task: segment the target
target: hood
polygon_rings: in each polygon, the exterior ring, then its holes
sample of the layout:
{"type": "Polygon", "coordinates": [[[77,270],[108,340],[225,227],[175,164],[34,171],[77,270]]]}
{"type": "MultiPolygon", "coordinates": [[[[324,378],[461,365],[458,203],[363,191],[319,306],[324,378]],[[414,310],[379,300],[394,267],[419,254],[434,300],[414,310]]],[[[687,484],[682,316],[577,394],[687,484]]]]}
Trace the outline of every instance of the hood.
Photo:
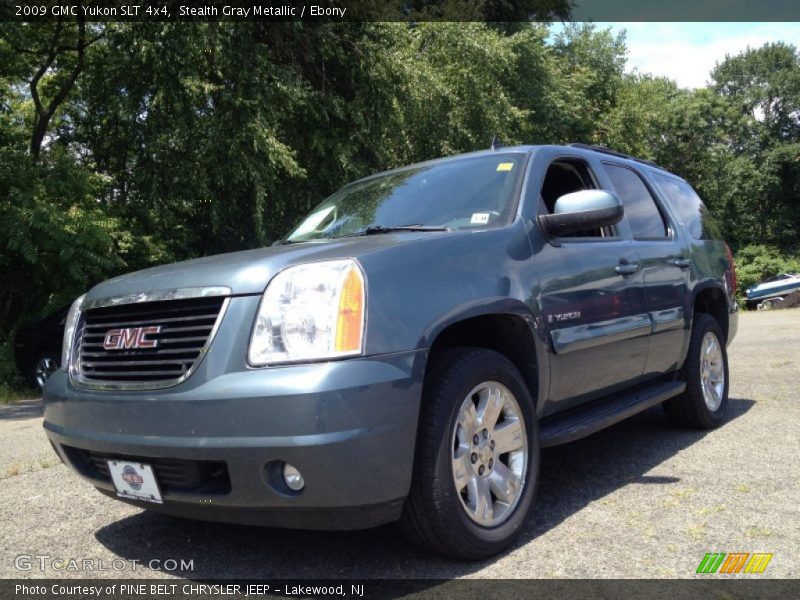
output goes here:
{"type": "Polygon", "coordinates": [[[275,246],[211,256],[155,267],[113,278],[99,284],[86,293],[86,301],[91,300],[171,289],[224,286],[230,288],[233,295],[261,294],[270,280],[278,272],[288,267],[304,263],[343,258],[357,258],[378,249],[410,243],[422,238],[441,234],[404,232],[398,233],[275,246]]]}

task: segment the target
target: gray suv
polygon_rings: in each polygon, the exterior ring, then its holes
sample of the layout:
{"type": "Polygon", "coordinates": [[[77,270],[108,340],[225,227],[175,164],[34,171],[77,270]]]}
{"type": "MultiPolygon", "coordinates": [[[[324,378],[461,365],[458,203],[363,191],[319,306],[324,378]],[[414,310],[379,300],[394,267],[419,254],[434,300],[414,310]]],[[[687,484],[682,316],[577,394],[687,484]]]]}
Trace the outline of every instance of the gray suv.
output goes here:
{"type": "Polygon", "coordinates": [[[381,173],[347,185],[320,204],[285,239],[270,247],[162,266],[108,280],[74,302],[67,319],[61,369],[46,382],[44,427],[61,459],[103,493],[146,509],[201,519],[293,528],[356,529],[397,521],[410,538],[435,551],[464,559],[484,558],[509,547],[531,513],[542,448],[575,440],[660,403],[675,424],[706,429],[720,425],[727,409],[729,379],[726,349],[737,331],[734,260],[706,208],[687,182],[651,163],[596,147],[574,145],[501,148],[441,159],[381,173]]]}

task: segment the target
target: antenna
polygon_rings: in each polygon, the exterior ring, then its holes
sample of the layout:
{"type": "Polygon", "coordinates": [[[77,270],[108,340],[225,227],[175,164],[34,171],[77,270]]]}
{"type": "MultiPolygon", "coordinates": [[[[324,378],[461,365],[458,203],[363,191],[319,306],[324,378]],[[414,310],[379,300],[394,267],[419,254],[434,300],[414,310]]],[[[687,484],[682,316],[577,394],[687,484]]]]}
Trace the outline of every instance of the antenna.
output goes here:
{"type": "Polygon", "coordinates": [[[491,144],[491,150],[496,150],[496,149],[504,147],[505,145],[501,140],[498,135],[499,134],[494,133],[492,141],[491,144]]]}

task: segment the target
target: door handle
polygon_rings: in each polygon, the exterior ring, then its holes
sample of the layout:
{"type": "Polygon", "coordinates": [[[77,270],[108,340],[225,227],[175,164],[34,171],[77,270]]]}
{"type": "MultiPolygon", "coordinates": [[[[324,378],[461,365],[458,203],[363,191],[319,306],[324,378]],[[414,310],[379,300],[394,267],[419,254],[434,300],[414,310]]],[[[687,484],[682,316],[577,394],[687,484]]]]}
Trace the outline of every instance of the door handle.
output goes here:
{"type": "Polygon", "coordinates": [[[672,265],[677,267],[681,269],[685,269],[691,266],[692,261],[690,259],[682,257],[677,257],[667,261],[672,265]]]}
{"type": "Polygon", "coordinates": [[[615,272],[624,276],[627,275],[631,275],[635,273],[639,270],[639,263],[631,263],[627,262],[620,262],[615,268],[615,272]]]}

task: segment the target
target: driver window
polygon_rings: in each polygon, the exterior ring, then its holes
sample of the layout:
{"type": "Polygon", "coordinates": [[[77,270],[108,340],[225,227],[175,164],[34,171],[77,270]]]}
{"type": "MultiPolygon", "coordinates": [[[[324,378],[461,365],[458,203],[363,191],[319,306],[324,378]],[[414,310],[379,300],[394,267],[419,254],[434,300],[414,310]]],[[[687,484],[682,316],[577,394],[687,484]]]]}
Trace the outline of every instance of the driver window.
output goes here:
{"type": "MultiPolygon", "coordinates": [[[[578,191],[597,188],[586,164],[578,159],[558,159],[549,166],[543,182],[540,195],[544,210],[551,215],[555,208],[555,204],[558,198],[566,194],[578,191]]],[[[617,234],[614,227],[605,227],[604,228],[577,232],[562,237],[580,238],[591,237],[613,237],[617,234]]]]}

